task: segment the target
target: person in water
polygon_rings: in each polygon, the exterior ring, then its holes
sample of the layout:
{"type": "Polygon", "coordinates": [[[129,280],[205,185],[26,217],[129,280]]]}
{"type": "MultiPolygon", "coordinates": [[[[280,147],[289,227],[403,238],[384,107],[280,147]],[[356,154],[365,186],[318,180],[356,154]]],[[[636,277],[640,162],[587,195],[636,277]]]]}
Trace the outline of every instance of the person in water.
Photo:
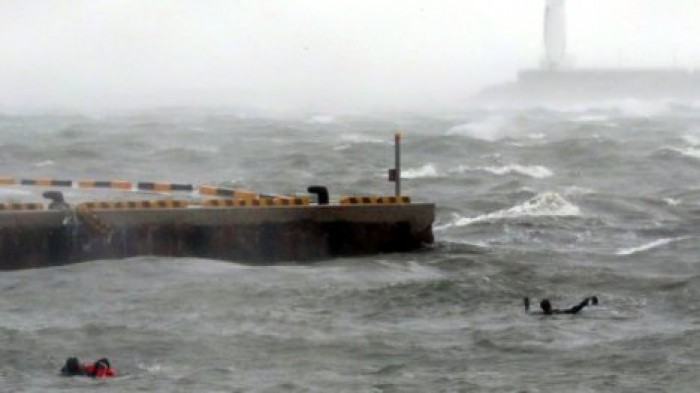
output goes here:
{"type": "Polygon", "coordinates": [[[93,363],[89,364],[84,364],[80,363],[77,357],[69,357],[61,370],[61,374],[65,376],[86,376],[96,378],[116,377],[116,371],[112,368],[108,359],[104,358],[100,359],[93,363]]]}
{"type": "MultiPolygon", "coordinates": [[[[567,309],[554,309],[548,299],[544,299],[540,302],[541,314],[544,315],[567,314],[576,314],[580,312],[584,307],[591,305],[598,305],[598,299],[595,295],[591,297],[587,297],[578,304],[574,306],[567,309]]],[[[530,301],[528,297],[525,297],[523,300],[526,312],[530,312],[530,301]]],[[[539,312],[532,312],[536,314],[539,314],[539,312]]]]}

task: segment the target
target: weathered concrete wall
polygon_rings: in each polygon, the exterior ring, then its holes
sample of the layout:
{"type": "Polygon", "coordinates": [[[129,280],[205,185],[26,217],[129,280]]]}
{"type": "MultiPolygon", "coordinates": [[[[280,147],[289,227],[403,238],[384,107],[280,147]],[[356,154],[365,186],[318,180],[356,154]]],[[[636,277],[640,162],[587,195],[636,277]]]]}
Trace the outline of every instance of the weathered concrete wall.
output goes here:
{"type": "Polygon", "coordinates": [[[110,229],[108,234],[97,229],[70,211],[0,212],[0,269],[29,268],[64,264],[90,260],[150,255],[181,257],[198,257],[254,263],[271,263],[279,261],[305,261],[340,256],[415,250],[433,242],[432,225],[434,214],[434,204],[317,206],[287,207],[158,209],[94,210],[93,214],[110,229]]]}

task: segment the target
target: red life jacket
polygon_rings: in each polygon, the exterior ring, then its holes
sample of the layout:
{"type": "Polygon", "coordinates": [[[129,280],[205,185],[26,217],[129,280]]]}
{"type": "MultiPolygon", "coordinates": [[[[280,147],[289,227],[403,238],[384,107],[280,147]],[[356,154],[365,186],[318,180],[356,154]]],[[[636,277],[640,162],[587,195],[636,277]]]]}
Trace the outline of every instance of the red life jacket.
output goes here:
{"type": "Polygon", "coordinates": [[[95,364],[85,364],[83,365],[86,375],[91,376],[95,378],[100,378],[115,377],[116,373],[113,369],[103,364],[101,364],[96,367],[95,364]]]}

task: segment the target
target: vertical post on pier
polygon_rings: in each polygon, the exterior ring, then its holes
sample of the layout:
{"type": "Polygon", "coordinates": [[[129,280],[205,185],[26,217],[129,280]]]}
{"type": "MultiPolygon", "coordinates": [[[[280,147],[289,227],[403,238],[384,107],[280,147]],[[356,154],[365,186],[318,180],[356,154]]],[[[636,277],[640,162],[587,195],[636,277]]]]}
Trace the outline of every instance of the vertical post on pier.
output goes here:
{"type": "Polygon", "coordinates": [[[396,131],[394,135],[395,149],[395,166],[394,168],[395,172],[394,177],[395,175],[395,196],[399,197],[401,194],[401,165],[400,160],[401,156],[400,151],[401,133],[396,131]]]}

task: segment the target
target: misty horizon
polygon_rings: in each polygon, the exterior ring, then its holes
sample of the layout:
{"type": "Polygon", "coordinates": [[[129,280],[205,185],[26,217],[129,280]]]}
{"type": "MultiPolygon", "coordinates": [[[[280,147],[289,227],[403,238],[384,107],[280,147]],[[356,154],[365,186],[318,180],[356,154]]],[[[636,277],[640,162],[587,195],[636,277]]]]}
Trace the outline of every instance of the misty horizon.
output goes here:
{"type": "MultiPolygon", "coordinates": [[[[0,4],[2,57],[0,111],[62,109],[96,111],[176,106],[228,107],[279,112],[351,112],[459,110],[467,105],[471,96],[486,86],[515,79],[518,69],[539,68],[543,57],[542,30],[544,0],[514,0],[430,3],[419,1],[391,1],[330,4],[313,0],[290,3],[238,1],[144,3],[135,1],[11,2],[0,4]]],[[[699,29],[694,23],[700,15],[700,8],[689,0],[638,0],[596,1],[567,0],[568,45],[567,60],[574,67],[673,67],[694,69],[700,65],[699,29]]]]}

